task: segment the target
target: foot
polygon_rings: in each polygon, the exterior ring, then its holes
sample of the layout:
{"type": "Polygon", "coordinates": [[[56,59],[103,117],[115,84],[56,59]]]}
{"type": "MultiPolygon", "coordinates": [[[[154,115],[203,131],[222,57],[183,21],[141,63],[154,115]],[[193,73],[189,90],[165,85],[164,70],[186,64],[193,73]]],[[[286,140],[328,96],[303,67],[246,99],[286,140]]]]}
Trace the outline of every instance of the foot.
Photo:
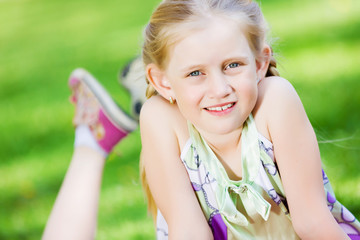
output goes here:
{"type": "Polygon", "coordinates": [[[125,66],[121,73],[119,77],[119,81],[120,85],[124,86],[129,91],[131,95],[132,108],[132,118],[139,119],[140,110],[142,106],[146,99],[145,95],[147,86],[145,74],[145,68],[141,56],[138,56],[125,66]]]}
{"type": "Polygon", "coordinates": [[[118,106],[107,92],[93,76],[85,70],[80,68],[73,71],[69,79],[69,85],[72,91],[71,101],[73,102],[76,108],[73,122],[75,126],[83,125],[87,125],[91,131],[92,134],[99,145],[108,154],[116,144],[130,132],[136,129],[138,124],[135,120],[130,117],[118,106]]]}

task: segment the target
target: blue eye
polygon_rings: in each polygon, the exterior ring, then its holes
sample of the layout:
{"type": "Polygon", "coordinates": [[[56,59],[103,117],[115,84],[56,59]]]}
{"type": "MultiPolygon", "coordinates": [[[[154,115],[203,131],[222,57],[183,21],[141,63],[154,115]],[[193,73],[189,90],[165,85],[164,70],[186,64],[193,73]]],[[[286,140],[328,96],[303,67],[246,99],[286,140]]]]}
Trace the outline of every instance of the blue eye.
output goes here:
{"type": "Polygon", "coordinates": [[[235,68],[240,66],[240,64],[238,63],[230,63],[227,68],[235,68]]]}
{"type": "Polygon", "coordinates": [[[201,74],[201,72],[197,70],[198,71],[194,71],[189,74],[189,76],[194,76],[192,77],[196,76],[200,76],[201,74]]]}

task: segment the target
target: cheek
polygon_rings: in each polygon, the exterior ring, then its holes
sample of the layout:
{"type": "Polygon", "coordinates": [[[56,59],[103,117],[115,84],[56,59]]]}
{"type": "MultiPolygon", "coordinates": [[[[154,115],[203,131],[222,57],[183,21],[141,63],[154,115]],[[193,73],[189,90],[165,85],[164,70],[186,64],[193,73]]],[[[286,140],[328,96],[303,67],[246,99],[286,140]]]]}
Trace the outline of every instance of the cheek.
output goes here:
{"type": "Polygon", "coordinates": [[[257,97],[258,90],[257,85],[255,81],[249,81],[241,84],[238,89],[239,89],[240,98],[241,97],[244,99],[248,99],[249,103],[250,102],[256,101],[257,97]]]}
{"type": "Polygon", "coordinates": [[[185,118],[191,121],[195,118],[196,120],[198,117],[199,111],[201,110],[202,106],[203,93],[202,90],[197,87],[192,86],[192,87],[186,86],[188,87],[177,88],[176,91],[177,104],[180,111],[185,118]]]}
{"type": "Polygon", "coordinates": [[[200,108],[201,104],[201,99],[197,93],[193,91],[188,89],[189,90],[185,90],[181,93],[176,96],[180,96],[177,98],[178,106],[181,112],[185,113],[186,112],[190,113],[200,108]]]}
{"type": "Polygon", "coordinates": [[[173,90],[174,90],[177,100],[185,105],[189,105],[190,104],[194,105],[195,104],[199,104],[199,103],[203,95],[202,90],[205,89],[198,86],[194,86],[190,84],[179,84],[176,86],[174,86],[173,90]]]}

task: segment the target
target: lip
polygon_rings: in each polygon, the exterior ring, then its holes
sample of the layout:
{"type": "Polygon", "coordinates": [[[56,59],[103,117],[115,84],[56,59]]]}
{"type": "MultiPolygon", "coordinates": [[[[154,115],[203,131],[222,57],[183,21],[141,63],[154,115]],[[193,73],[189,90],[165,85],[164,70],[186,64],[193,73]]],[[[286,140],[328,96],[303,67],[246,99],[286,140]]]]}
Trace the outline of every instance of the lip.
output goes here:
{"type": "Polygon", "coordinates": [[[233,111],[235,104],[236,106],[236,102],[228,102],[226,103],[225,103],[214,105],[204,108],[204,110],[213,115],[217,116],[221,116],[225,115],[233,111]]]}

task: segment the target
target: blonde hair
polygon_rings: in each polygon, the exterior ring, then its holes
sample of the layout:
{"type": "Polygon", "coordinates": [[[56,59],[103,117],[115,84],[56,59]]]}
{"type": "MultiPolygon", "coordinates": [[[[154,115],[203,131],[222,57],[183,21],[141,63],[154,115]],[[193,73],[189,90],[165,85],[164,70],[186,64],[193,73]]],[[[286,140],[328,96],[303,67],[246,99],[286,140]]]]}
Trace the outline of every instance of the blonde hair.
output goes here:
{"type": "MultiPolygon", "coordinates": [[[[220,16],[232,19],[239,23],[239,27],[245,35],[252,50],[256,58],[262,58],[262,50],[266,44],[266,37],[268,30],[267,24],[265,20],[258,4],[251,0],[163,0],[152,15],[144,31],[144,41],[142,53],[143,59],[145,65],[152,63],[156,64],[161,69],[165,69],[168,60],[170,48],[177,42],[186,37],[189,32],[197,29],[198,25],[197,23],[201,23],[214,16],[220,16]]],[[[140,162],[140,167],[141,179],[145,193],[147,197],[149,210],[155,218],[157,209],[146,181],[146,176],[142,162],[140,162]]],[[[265,56],[270,58],[270,63],[266,76],[279,76],[276,66],[276,61],[271,52],[271,56],[265,56]]],[[[148,86],[146,92],[147,99],[158,93],[147,79],[148,86]]]]}

